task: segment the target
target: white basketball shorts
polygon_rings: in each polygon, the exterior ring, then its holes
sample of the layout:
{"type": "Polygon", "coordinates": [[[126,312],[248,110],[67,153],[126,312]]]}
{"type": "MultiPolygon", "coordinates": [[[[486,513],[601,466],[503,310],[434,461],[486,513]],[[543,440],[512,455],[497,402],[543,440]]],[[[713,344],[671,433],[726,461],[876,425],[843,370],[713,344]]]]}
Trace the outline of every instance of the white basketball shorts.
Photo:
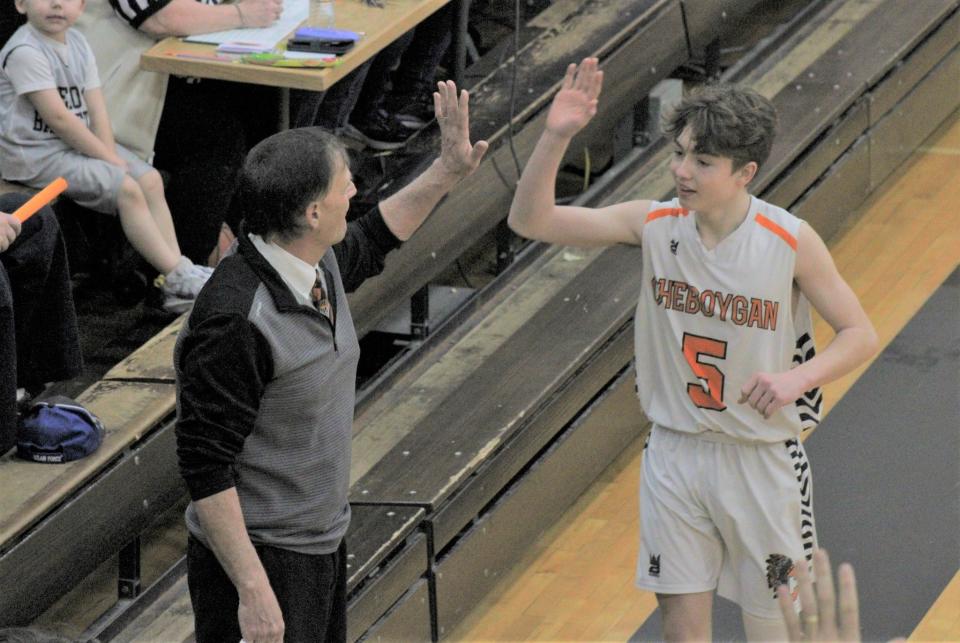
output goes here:
{"type": "Polygon", "coordinates": [[[809,560],[816,544],[810,470],[801,441],[752,444],[737,443],[723,435],[712,437],[675,431],[654,425],[643,457],[640,481],[640,544],[636,583],[639,588],[663,594],[699,593],[716,589],[718,594],[739,604],[746,613],[763,618],[780,618],[780,612],[776,598],[776,586],[785,582],[791,585],[794,561],[809,560]]]}

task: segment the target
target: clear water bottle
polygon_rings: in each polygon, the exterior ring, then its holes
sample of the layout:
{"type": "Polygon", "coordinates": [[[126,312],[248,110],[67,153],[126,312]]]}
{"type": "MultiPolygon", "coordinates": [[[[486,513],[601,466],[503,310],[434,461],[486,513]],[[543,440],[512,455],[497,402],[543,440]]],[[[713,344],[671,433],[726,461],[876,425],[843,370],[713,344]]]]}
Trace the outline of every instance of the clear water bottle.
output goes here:
{"type": "Polygon", "coordinates": [[[308,21],[308,25],[312,27],[323,28],[331,28],[335,26],[335,19],[334,2],[330,0],[310,0],[310,12],[308,21]]]}

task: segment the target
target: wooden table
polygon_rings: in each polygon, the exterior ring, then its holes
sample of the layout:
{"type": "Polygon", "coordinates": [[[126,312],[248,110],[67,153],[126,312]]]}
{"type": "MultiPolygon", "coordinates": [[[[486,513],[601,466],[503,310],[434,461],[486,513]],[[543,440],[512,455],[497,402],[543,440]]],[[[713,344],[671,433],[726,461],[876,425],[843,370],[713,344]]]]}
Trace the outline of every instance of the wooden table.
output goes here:
{"type": "Polygon", "coordinates": [[[383,9],[367,6],[359,0],[335,0],[335,27],[363,32],[364,36],[342,59],[341,64],[331,68],[310,69],[274,67],[182,57],[176,54],[207,56],[215,54],[215,45],[184,42],[181,38],[165,38],[141,55],[141,68],[150,71],[179,75],[264,85],[293,89],[324,91],[372,57],[404,33],[413,28],[451,0],[385,0],[383,9]]]}

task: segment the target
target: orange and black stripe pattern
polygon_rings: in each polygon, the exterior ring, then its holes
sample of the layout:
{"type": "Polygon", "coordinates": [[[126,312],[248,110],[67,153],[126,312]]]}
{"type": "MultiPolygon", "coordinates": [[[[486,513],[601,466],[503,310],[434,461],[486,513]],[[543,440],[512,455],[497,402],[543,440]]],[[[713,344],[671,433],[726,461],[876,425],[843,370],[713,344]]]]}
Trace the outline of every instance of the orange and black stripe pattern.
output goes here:
{"type": "Polygon", "coordinates": [[[809,463],[805,453],[798,439],[792,439],[784,442],[793,463],[798,483],[801,503],[801,539],[804,549],[805,558],[811,561],[816,542],[815,528],[812,501],[812,486],[809,463]]]}
{"type": "MultiPolygon", "coordinates": [[[[821,410],[823,397],[821,387],[816,387],[804,393],[795,403],[797,407],[801,424],[801,430],[806,431],[814,428],[819,424],[821,417],[821,410]]],[[[797,339],[795,352],[792,360],[794,365],[797,366],[811,360],[816,354],[815,345],[813,339],[809,333],[804,333],[797,339]]]]}

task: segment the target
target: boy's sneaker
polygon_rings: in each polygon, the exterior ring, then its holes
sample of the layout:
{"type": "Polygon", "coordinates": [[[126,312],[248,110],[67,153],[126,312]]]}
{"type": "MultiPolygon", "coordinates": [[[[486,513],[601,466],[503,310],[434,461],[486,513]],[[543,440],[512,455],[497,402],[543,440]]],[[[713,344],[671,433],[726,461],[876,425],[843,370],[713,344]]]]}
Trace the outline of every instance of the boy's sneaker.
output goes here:
{"type": "Polygon", "coordinates": [[[25,412],[29,407],[32,400],[32,397],[25,388],[17,388],[16,393],[16,410],[18,414],[25,412]]]}
{"type": "Polygon", "coordinates": [[[213,274],[215,268],[209,266],[197,264],[191,264],[191,270],[207,279],[213,274]]]}
{"type": "Polygon", "coordinates": [[[404,145],[413,133],[399,121],[395,115],[389,114],[382,110],[377,110],[363,123],[349,124],[343,129],[343,134],[361,142],[373,149],[383,151],[398,149],[404,145]]]}
{"type": "Polygon", "coordinates": [[[189,310],[200,291],[212,273],[213,269],[193,264],[187,257],[181,257],[180,261],[173,271],[165,275],[158,276],[154,283],[160,288],[163,295],[163,308],[168,312],[180,314],[189,310]]]}
{"type": "Polygon", "coordinates": [[[434,104],[432,92],[427,92],[418,94],[401,104],[396,110],[396,116],[402,125],[409,129],[416,130],[423,129],[434,117],[434,104]]]}

